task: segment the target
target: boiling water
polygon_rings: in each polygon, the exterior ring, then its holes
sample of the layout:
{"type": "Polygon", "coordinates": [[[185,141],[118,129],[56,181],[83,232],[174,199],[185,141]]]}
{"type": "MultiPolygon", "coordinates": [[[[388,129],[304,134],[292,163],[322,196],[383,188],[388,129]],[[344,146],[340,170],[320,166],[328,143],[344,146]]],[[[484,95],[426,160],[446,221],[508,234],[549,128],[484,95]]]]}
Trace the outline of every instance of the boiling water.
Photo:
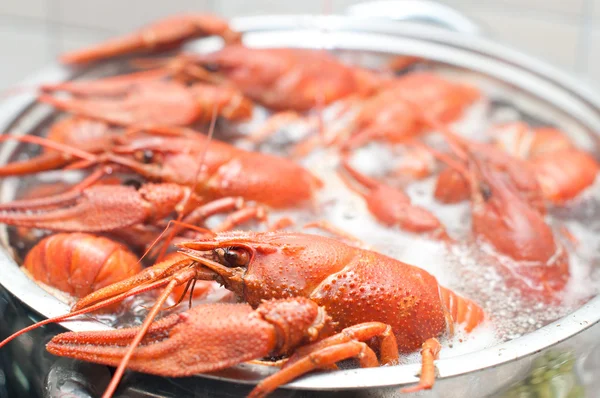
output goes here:
{"type": "MultiPolygon", "coordinates": [[[[600,261],[600,244],[595,237],[600,231],[600,222],[595,221],[599,206],[600,184],[596,184],[567,206],[560,209],[551,209],[548,221],[556,227],[565,226],[579,241],[578,246],[569,245],[571,278],[560,305],[546,305],[524,298],[519,291],[508,286],[498,267],[498,262],[503,260],[481,242],[474,241],[471,232],[469,204],[444,205],[436,202],[433,196],[435,176],[418,181],[395,181],[390,172],[398,162],[398,153],[389,145],[372,143],[355,152],[352,158],[353,165],[362,172],[395,185],[404,190],[415,204],[429,210],[440,219],[450,235],[460,243],[449,245],[397,229],[383,227],[369,213],[362,198],[348,189],[335,173],[340,161],[335,151],[319,148],[300,162],[327,184],[318,194],[315,209],[273,212],[269,215],[271,220],[286,216],[292,217],[297,224],[290,229],[301,230],[302,225],[309,221],[325,220],[361,240],[369,247],[404,262],[423,268],[435,276],[441,284],[479,303],[490,318],[468,335],[459,326],[454,337],[444,336],[441,357],[449,357],[479,350],[530,332],[569,313],[599,291],[600,277],[597,265],[600,261]]],[[[497,106],[492,101],[484,99],[474,105],[454,127],[461,135],[477,140],[484,140],[486,131],[492,123],[522,119],[524,113],[508,106],[497,106]]],[[[256,148],[241,138],[234,143],[238,146],[286,156],[294,143],[315,132],[313,128],[300,122],[289,124],[256,148]]],[[[99,316],[100,321],[116,326],[139,325],[155,298],[151,292],[127,300],[117,314],[99,316]]],[[[251,122],[243,125],[233,126],[223,123],[216,136],[224,140],[228,131],[252,132],[269,116],[265,110],[259,110],[251,122]]],[[[490,97],[502,96],[516,101],[514,93],[500,89],[479,77],[461,72],[458,76],[483,88],[490,97]]],[[[343,128],[351,120],[352,112],[334,120],[339,104],[334,104],[323,112],[326,127],[332,129],[343,128]]],[[[209,296],[195,303],[217,301],[225,296],[223,289],[216,289],[209,296]]],[[[57,179],[55,172],[27,181],[35,183],[57,179]]],[[[29,246],[12,238],[12,244],[23,254],[29,246]]],[[[441,139],[433,135],[427,138],[432,145],[440,145],[441,139]]],[[[419,361],[418,352],[408,357],[406,361],[419,361]]],[[[220,217],[214,217],[208,222],[208,227],[218,222],[220,217]]],[[[246,229],[261,229],[262,225],[247,225],[246,229]]],[[[181,304],[175,311],[183,311],[188,307],[181,304]]],[[[443,69],[439,72],[453,75],[452,71],[443,69]]],[[[310,233],[322,233],[315,230],[303,230],[310,233]]],[[[63,173],[58,178],[67,178],[63,173]]]]}
{"type": "MultiPolygon", "coordinates": [[[[441,357],[455,356],[479,350],[533,331],[570,313],[598,292],[600,287],[600,271],[596,265],[600,259],[600,245],[595,238],[600,230],[600,222],[594,222],[600,195],[600,185],[598,181],[565,207],[550,209],[547,221],[558,230],[565,226],[579,242],[576,246],[563,239],[559,232],[555,235],[569,249],[571,277],[559,304],[548,305],[524,296],[518,289],[507,284],[499,263],[512,261],[499,255],[484,242],[475,241],[471,233],[470,206],[468,202],[450,205],[438,203],[433,196],[436,176],[406,184],[400,181],[396,185],[408,194],[414,204],[426,208],[438,217],[451,236],[459,242],[451,246],[393,228],[382,227],[369,213],[362,198],[348,189],[335,172],[340,162],[334,150],[319,149],[304,159],[302,164],[325,182],[326,186],[318,195],[320,210],[318,214],[293,215],[301,221],[324,219],[361,240],[370,248],[412,265],[425,269],[436,277],[440,284],[472,299],[483,307],[489,319],[468,335],[460,327],[454,337],[444,337],[441,357]]],[[[494,124],[520,120],[524,120],[533,125],[554,125],[553,120],[544,123],[534,116],[535,109],[529,113],[507,105],[509,101],[492,101],[484,99],[472,106],[462,119],[453,125],[453,129],[469,139],[483,141],[487,140],[486,131],[494,124]]],[[[398,156],[389,144],[372,143],[352,153],[351,164],[365,174],[393,184],[393,180],[387,177],[398,161],[398,156]]],[[[286,155],[286,146],[311,133],[299,123],[283,129],[264,145],[259,150],[286,155]]],[[[434,146],[439,145],[442,139],[433,135],[426,139],[434,146]]],[[[323,113],[324,119],[336,112],[330,108],[323,113]]],[[[491,86],[486,92],[496,95],[497,89],[491,86]]],[[[416,354],[409,357],[408,361],[420,359],[416,354]]],[[[334,120],[338,126],[348,121],[334,120]]],[[[586,144],[585,140],[573,141],[586,144]]],[[[331,128],[326,122],[326,129],[331,128]]]]}

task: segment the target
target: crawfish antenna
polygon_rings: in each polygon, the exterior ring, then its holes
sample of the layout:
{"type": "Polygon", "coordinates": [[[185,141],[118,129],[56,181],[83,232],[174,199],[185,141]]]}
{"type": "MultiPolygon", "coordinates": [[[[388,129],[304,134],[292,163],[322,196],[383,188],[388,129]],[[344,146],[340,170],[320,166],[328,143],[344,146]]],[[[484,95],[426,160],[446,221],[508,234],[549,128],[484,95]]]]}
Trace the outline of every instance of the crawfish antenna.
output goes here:
{"type": "Polygon", "coordinates": [[[456,160],[451,157],[447,154],[439,151],[419,141],[415,141],[414,144],[416,146],[422,148],[426,150],[433,156],[440,161],[461,174],[461,175],[466,176],[468,173],[467,167],[460,163],[456,160]]]}
{"type": "MultiPolygon", "coordinates": [[[[216,128],[217,111],[218,111],[216,102],[213,107],[210,127],[207,136],[206,145],[200,156],[197,170],[194,178],[194,182],[189,192],[185,198],[177,217],[177,223],[181,223],[184,215],[185,210],[187,207],[191,197],[196,190],[200,176],[204,167],[209,146],[214,134],[215,126],[216,128]]],[[[162,259],[165,254],[169,244],[172,240],[177,230],[173,229],[168,236],[160,252],[158,259],[162,259]]]]}
{"type": "Polygon", "coordinates": [[[59,143],[45,138],[29,135],[18,136],[12,135],[4,135],[0,137],[0,142],[11,141],[15,141],[39,145],[51,149],[91,162],[97,162],[97,156],[83,150],[64,144],[59,143]]]}
{"type": "Polygon", "coordinates": [[[125,355],[122,359],[113,376],[109,385],[103,394],[103,398],[110,398],[114,393],[124,373],[126,367],[134,353],[135,350],[146,334],[151,324],[154,320],[163,305],[179,282],[177,279],[173,279],[168,284],[150,311],[139,331],[136,335],[125,355]]]}
{"type": "Polygon", "coordinates": [[[469,144],[466,140],[456,133],[444,123],[424,111],[418,104],[402,95],[401,100],[403,101],[408,105],[420,116],[421,120],[431,128],[436,130],[443,135],[450,146],[457,156],[466,158],[469,144]]]}
{"type": "Polygon", "coordinates": [[[358,194],[364,198],[365,196],[364,189],[372,190],[380,185],[377,181],[361,173],[350,165],[348,154],[344,154],[341,160],[340,165],[342,169],[338,174],[341,179],[348,188],[358,194]],[[357,188],[357,182],[363,189],[357,188]],[[346,176],[347,173],[350,177],[346,176]]]}
{"type": "Polygon", "coordinates": [[[114,304],[119,302],[126,298],[139,293],[159,287],[163,286],[169,281],[160,280],[156,282],[147,284],[104,300],[100,301],[93,305],[87,306],[81,309],[59,316],[41,321],[22,329],[0,342],[0,349],[8,343],[18,337],[32,330],[48,324],[57,323],[69,320],[74,317],[87,314],[114,304]]]}
{"type": "MultiPolygon", "coordinates": [[[[206,145],[201,155],[195,177],[191,192],[195,192],[197,185],[198,185],[199,177],[205,164],[207,154],[210,143],[214,135],[214,131],[216,126],[217,112],[218,112],[217,105],[216,101],[213,108],[210,127],[208,132],[207,137],[206,145]]],[[[189,200],[189,195],[186,199],[185,206],[189,200]]]]}

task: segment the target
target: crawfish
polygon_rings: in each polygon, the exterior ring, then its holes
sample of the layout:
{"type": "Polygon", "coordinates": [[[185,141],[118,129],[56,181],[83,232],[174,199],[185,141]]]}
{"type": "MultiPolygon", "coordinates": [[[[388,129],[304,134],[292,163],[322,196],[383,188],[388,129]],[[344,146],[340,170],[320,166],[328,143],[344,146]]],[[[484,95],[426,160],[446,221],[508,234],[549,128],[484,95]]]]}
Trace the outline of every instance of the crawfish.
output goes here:
{"type": "Polygon", "coordinates": [[[248,200],[252,200],[274,208],[283,208],[296,206],[313,199],[316,191],[322,186],[322,182],[301,166],[290,160],[272,155],[242,150],[228,144],[214,140],[209,143],[205,135],[197,135],[192,138],[184,137],[167,138],[158,136],[147,136],[114,148],[115,153],[126,155],[141,156],[146,164],[139,162],[131,166],[132,170],[149,179],[167,181],[189,186],[195,185],[197,194],[211,198],[226,196],[241,196],[248,200]],[[195,170],[198,157],[208,144],[203,167],[197,183],[195,170]]]}
{"type": "Polygon", "coordinates": [[[40,94],[38,100],[68,112],[122,126],[186,126],[198,122],[209,122],[213,113],[231,120],[245,120],[252,116],[253,104],[233,87],[221,87],[199,83],[188,86],[175,81],[164,81],[153,79],[152,75],[147,78],[138,78],[135,73],[129,80],[126,76],[111,77],[94,81],[70,82],[44,87],[45,91],[66,91],[78,95],[77,98],[64,99],[47,94],[40,94]]]}
{"type": "Polygon", "coordinates": [[[345,173],[340,173],[340,177],[350,189],[363,197],[371,214],[380,222],[388,226],[396,226],[407,231],[417,233],[426,233],[435,238],[449,239],[444,227],[436,216],[424,208],[411,204],[410,198],[402,191],[384,184],[364,175],[351,166],[347,157],[344,157],[341,163],[345,173]],[[358,183],[362,188],[355,187],[358,183]]]}
{"type": "MultiPolygon", "coordinates": [[[[21,200],[26,199],[37,199],[55,195],[61,194],[70,190],[78,189],[78,185],[61,181],[52,183],[29,186],[24,190],[19,192],[19,197],[21,200]]],[[[34,246],[45,233],[44,232],[26,227],[15,227],[16,236],[19,241],[20,246],[30,248],[34,246]]],[[[105,176],[94,182],[97,184],[118,185],[124,182],[119,178],[109,175],[105,176]]]]}
{"type": "Polygon", "coordinates": [[[523,293],[540,295],[544,300],[552,300],[565,286],[569,279],[569,263],[568,254],[555,238],[551,227],[547,224],[539,211],[524,199],[510,179],[477,159],[476,155],[472,155],[472,168],[468,179],[471,191],[472,227],[474,235],[491,244],[497,252],[514,260],[510,263],[502,262],[503,268],[508,271],[508,280],[517,284],[523,293]]]}
{"type": "Polygon", "coordinates": [[[45,238],[36,244],[26,255],[23,266],[34,280],[67,293],[76,298],[81,298],[99,289],[128,278],[140,272],[142,268],[135,254],[123,245],[107,238],[84,233],[59,233],[45,238]]]}
{"type": "Polygon", "coordinates": [[[213,15],[207,14],[184,14],[169,17],[151,24],[133,33],[113,39],[87,49],[71,52],[63,55],[60,60],[66,64],[77,64],[97,61],[109,58],[140,52],[146,52],[170,49],[178,46],[187,40],[199,37],[214,35],[222,37],[226,43],[236,43],[240,41],[241,35],[230,28],[227,22],[213,15]]]}
{"type": "Polygon", "coordinates": [[[420,108],[426,109],[430,115],[443,123],[449,123],[459,118],[467,107],[480,97],[479,91],[473,87],[449,81],[430,73],[421,72],[409,74],[399,78],[387,88],[363,103],[354,121],[354,132],[351,138],[343,145],[347,148],[354,148],[363,145],[373,139],[381,139],[393,143],[402,142],[423,132],[427,126],[422,120],[419,114],[414,112],[414,108],[406,103],[402,98],[410,98],[413,103],[420,108]]]}
{"type": "Polygon", "coordinates": [[[438,177],[435,192],[435,197],[445,203],[454,203],[470,198],[469,184],[466,180],[466,174],[463,166],[460,166],[460,161],[469,164],[470,153],[476,153],[480,160],[484,162],[496,172],[501,173],[510,183],[524,200],[541,214],[545,214],[546,208],[543,192],[533,169],[523,160],[516,158],[494,146],[483,142],[474,142],[459,136],[434,118],[423,116],[427,123],[441,132],[451,146],[454,153],[460,160],[456,161],[450,157],[432,150],[434,154],[451,167],[442,171],[438,177]]]}
{"type": "MultiPolygon", "coordinates": [[[[167,137],[155,134],[139,133],[118,137],[111,140],[110,153],[96,155],[77,152],[86,164],[100,163],[117,164],[153,181],[161,181],[179,184],[183,186],[194,187],[197,194],[208,199],[213,199],[232,196],[241,196],[248,200],[253,200],[274,208],[281,208],[297,206],[313,199],[316,191],[322,186],[322,182],[301,166],[290,160],[276,156],[243,150],[226,143],[214,140],[209,141],[207,137],[189,130],[180,130],[185,137],[167,137]],[[203,166],[199,174],[197,162],[207,147],[203,166]]],[[[36,172],[36,159],[32,159],[28,172],[36,172]]],[[[48,145],[44,140],[36,139],[36,143],[48,145]]],[[[69,148],[62,147],[67,154],[73,153],[69,148]]],[[[42,165],[39,171],[47,169],[42,165]]]]}
{"type": "MultiPolygon", "coordinates": [[[[499,263],[507,273],[510,282],[516,284],[521,291],[527,294],[540,294],[544,300],[551,300],[564,288],[569,278],[569,260],[566,251],[555,239],[552,229],[544,220],[545,209],[535,175],[517,159],[486,144],[474,143],[461,138],[443,126],[440,129],[457,155],[462,159],[467,166],[449,160],[444,156],[440,157],[452,167],[453,172],[461,174],[458,187],[464,187],[464,180],[470,194],[472,213],[472,228],[475,236],[492,245],[496,252],[513,260],[510,264],[501,260],[499,263]]],[[[440,126],[435,120],[431,119],[430,124],[440,126]]]]}
{"type": "Polygon", "coordinates": [[[564,133],[557,129],[549,127],[532,128],[523,122],[513,122],[494,126],[489,133],[496,145],[515,157],[527,160],[539,157],[546,154],[566,149],[570,149],[574,147],[572,143],[564,133]]]}
{"type": "MultiPolygon", "coordinates": [[[[326,131],[324,135],[326,145],[338,145],[345,151],[357,148],[375,140],[391,143],[404,143],[413,139],[431,127],[422,116],[422,110],[426,109],[428,114],[440,123],[449,123],[458,119],[467,107],[480,98],[480,93],[476,88],[463,84],[451,82],[431,73],[423,72],[414,72],[395,79],[369,98],[357,100],[354,98],[347,101],[346,108],[355,113],[351,116],[349,124],[340,130],[326,131]]],[[[314,136],[299,144],[295,151],[300,154],[309,153],[322,138],[314,136]]]]}
{"type": "Polygon", "coordinates": [[[552,128],[531,128],[523,123],[513,123],[495,127],[492,133],[495,143],[509,153],[526,161],[534,172],[538,180],[545,199],[554,204],[559,205],[577,196],[585,189],[594,183],[600,167],[597,161],[588,153],[575,147],[565,134],[559,130],[552,128]]]}
{"type": "MultiPolygon", "coordinates": [[[[251,311],[247,306],[228,308],[237,321],[226,321],[225,307],[209,306],[153,323],[153,319],[172,290],[195,280],[216,280],[253,308],[257,308],[257,314],[264,314],[264,300],[283,300],[293,307],[280,317],[257,317],[275,325],[286,337],[286,329],[301,339],[318,340],[315,346],[296,350],[280,373],[264,380],[255,391],[256,396],[261,396],[303,373],[297,369],[305,355],[340,341],[354,340],[353,333],[347,335],[344,330],[356,331],[364,328],[363,323],[377,323],[377,333],[368,336],[383,335],[388,348],[380,350],[389,363],[392,359],[391,336],[397,340],[396,352],[407,353],[423,347],[421,382],[409,391],[432,388],[434,381],[433,361],[441,347],[435,338],[446,331],[447,321],[465,323],[465,330],[470,331],[483,321],[485,315],[478,305],[439,285],[434,277],[425,271],[376,252],[348,245],[337,239],[301,233],[273,232],[230,232],[180,244],[181,252],[168,261],[163,261],[131,278],[97,291],[80,300],[68,315],[40,322],[38,325],[59,321],[109,305],[142,291],[160,287],[165,288],[141,327],[124,331],[61,335],[48,348],[55,354],[115,365],[122,359],[107,395],[113,391],[130,358],[135,369],[160,375],[181,376],[224,368],[266,353],[289,353],[298,345],[290,344],[260,346],[257,352],[223,362],[214,354],[222,348],[200,342],[203,336],[218,336],[221,343],[225,330],[216,326],[230,324],[235,337],[228,346],[235,352],[245,352],[245,341],[269,341],[271,333],[267,330],[256,335],[258,330],[271,329],[244,320],[251,311]],[[308,302],[314,314],[321,306],[334,322],[329,323],[324,313],[303,324],[297,302],[308,302]],[[327,322],[335,335],[331,340],[321,340],[317,319],[327,322]],[[168,367],[163,365],[180,359],[183,354],[185,366],[168,367]],[[158,341],[153,337],[160,330],[162,336],[170,336],[158,341]],[[145,351],[157,353],[151,360],[145,351]],[[207,330],[200,325],[215,325],[207,330]],[[181,339],[181,330],[189,337],[181,339]],[[143,340],[143,347],[135,348],[143,340]]],[[[330,364],[348,356],[333,356],[330,364]]]]}
{"type": "Polygon", "coordinates": [[[139,187],[126,185],[95,185],[72,190],[53,196],[43,198],[18,200],[0,205],[0,222],[17,226],[71,232],[116,232],[123,238],[132,232],[141,233],[145,236],[157,236],[160,231],[153,227],[162,226],[166,218],[178,211],[183,217],[183,223],[194,224],[215,214],[233,211],[216,229],[227,230],[252,219],[265,220],[265,210],[261,207],[247,206],[241,197],[224,197],[207,202],[191,193],[191,189],[177,184],[167,183],[146,183],[139,187]]]}
{"type": "MultiPolygon", "coordinates": [[[[100,153],[112,148],[114,138],[119,135],[105,123],[77,117],[69,117],[54,123],[50,128],[47,135],[47,139],[60,144],[64,144],[93,153],[100,153]]],[[[45,148],[44,153],[31,159],[9,163],[0,167],[0,176],[15,176],[28,174],[57,169],[62,167],[72,162],[75,158],[72,154],[51,149],[45,148]]]]}
{"type": "Polygon", "coordinates": [[[380,87],[385,78],[365,69],[346,65],[324,51],[285,48],[277,49],[258,49],[245,47],[241,45],[230,45],[214,53],[202,54],[183,54],[181,60],[176,60],[186,65],[194,65],[205,66],[213,72],[202,77],[217,83],[227,83],[239,88],[246,96],[272,110],[279,110],[303,112],[319,106],[325,106],[337,100],[353,95],[361,97],[367,96],[380,87]]]}

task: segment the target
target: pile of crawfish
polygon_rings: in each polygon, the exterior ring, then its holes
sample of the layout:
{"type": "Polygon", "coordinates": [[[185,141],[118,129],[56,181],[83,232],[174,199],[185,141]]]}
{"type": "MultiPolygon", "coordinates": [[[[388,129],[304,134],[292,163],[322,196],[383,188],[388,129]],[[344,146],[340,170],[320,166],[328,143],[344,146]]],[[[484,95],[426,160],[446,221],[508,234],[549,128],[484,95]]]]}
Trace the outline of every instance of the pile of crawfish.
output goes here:
{"type": "Polygon", "coordinates": [[[326,184],[298,161],[314,152],[326,150],[337,154],[337,175],[349,190],[342,195],[359,195],[376,223],[451,246],[458,243],[432,211],[414,204],[402,188],[363,172],[352,161],[357,150],[374,142],[403,149],[398,175],[411,182],[436,175],[435,200],[443,204],[470,201],[472,239],[490,246],[495,254],[512,261],[499,262],[506,280],[523,294],[549,304],[559,299],[570,277],[568,253],[559,236],[569,234],[546,223],[546,209],[565,205],[594,183],[599,166],[591,155],[577,148],[562,131],[516,123],[495,126],[486,142],[466,138],[450,126],[484,95],[476,88],[423,70],[394,74],[394,65],[416,62],[406,58],[378,71],[350,65],[323,51],[300,49],[255,49],[242,45],[243,35],[231,29],[227,22],[210,15],[183,15],[160,21],[133,33],[62,57],[61,62],[74,67],[126,56],[132,72],[116,76],[43,85],[37,100],[62,111],[43,137],[3,135],[2,141],[17,140],[44,148],[37,156],[0,166],[2,177],[30,175],[50,171],[81,172],[79,183],[38,184],[23,192],[16,201],[0,204],[0,222],[13,226],[20,240],[31,243],[23,262],[23,271],[44,288],[63,292],[76,301],[70,313],[40,322],[6,339],[0,346],[34,327],[100,311],[114,311],[127,298],[145,292],[156,291],[155,302],[140,326],[109,331],[59,334],[46,345],[50,353],[118,367],[104,396],[112,396],[125,369],[175,377],[219,370],[248,361],[277,357],[279,370],[259,383],[250,395],[260,397],[310,371],[335,368],[338,362],[354,358],[363,368],[398,363],[400,355],[421,349],[420,382],[405,392],[433,388],[441,335],[452,334],[457,323],[469,333],[487,319],[480,305],[440,285],[431,273],[372,250],[349,233],[318,218],[319,193],[326,184]],[[289,145],[288,157],[247,150],[213,138],[216,123],[232,129],[252,119],[258,107],[272,111],[268,119],[241,138],[256,150],[291,123],[300,123],[309,132],[289,145]],[[293,216],[271,220],[273,211],[311,209],[318,216],[307,227],[323,229],[324,234],[299,233],[293,216]],[[213,53],[176,52],[186,40],[206,36],[221,36],[225,45],[213,53]],[[323,109],[335,105],[343,127],[329,129],[323,122],[323,109]],[[178,304],[189,296],[190,309],[157,318],[166,304],[178,304]],[[206,297],[219,288],[231,292],[220,301],[193,305],[191,300],[206,297]],[[427,144],[426,137],[436,135],[444,142],[444,149],[427,144]],[[130,58],[134,54],[168,51],[160,57],[130,58]]]}

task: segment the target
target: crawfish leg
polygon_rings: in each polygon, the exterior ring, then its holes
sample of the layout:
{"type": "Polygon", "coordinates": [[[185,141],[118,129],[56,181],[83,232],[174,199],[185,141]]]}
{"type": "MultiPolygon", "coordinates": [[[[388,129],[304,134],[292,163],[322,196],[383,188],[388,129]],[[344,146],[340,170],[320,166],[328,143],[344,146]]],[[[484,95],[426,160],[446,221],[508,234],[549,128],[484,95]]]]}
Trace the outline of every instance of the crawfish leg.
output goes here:
{"type": "Polygon", "coordinates": [[[188,224],[195,224],[213,215],[236,210],[226,218],[223,222],[212,230],[216,232],[225,231],[232,229],[238,225],[248,221],[252,219],[256,219],[261,221],[265,220],[265,210],[261,207],[251,207],[245,205],[243,198],[239,197],[226,197],[205,204],[195,209],[184,218],[183,223],[188,224]]]}
{"type": "MultiPolygon", "coordinates": [[[[207,203],[194,209],[185,216],[181,222],[176,222],[171,232],[160,247],[158,257],[159,259],[163,259],[170,244],[174,237],[185,228],[193,228],[193,226],[213,215],[242,208],[244,205],[244,200],[240,197],[225,197],[207,203]]],[[[223,222],[228,222],[233,225],[237,225],[233,220],[229,220],[229,218],[235,215],[231,215],[223,222]]],[[[182,211],[187,213],[187,208],[182,211]]]]}
{"type": "Polygon", "coordinates": [[[266,218],[266,213],[263,207],[246,207],[235,212],[229,215],[223,222],[213,229],[214,232],[221,232],[228,231],[233,229],[237,226],[253,219],[260,221],[264,221],[266,218]]]}
{"type": "Polygon", "coordinates": [[[390,326],[379,322],[367,322],[349,327],[334,335],[313,344],[297,349],[287,362],[284,367],[290,366],[298,360],[313,352],[319,351],[324,348],[352,341],[367,341],[374,337],[379,337],[381,363],[385,364],[389,364],[398,360],[398,348],[396,339],[390,326]]]}
{"type": "Polygon", "coordinates": [[[343,127],[336,130],[329,130],[325,131],[321,134],[313,135],[304,138],[294,145],[291,151],[292,155],[297,158],[301,158],[309,154],[321,145],[324,147],[329,147],[336,144],[340,139],[340,137],[344,137],[349,134],[351,130],[347,127],[343,127]]]}
{"type": "Polygon", "coordinates": [[[289,123],[297,121],[302,119],[302,116],[296,112],[292,111],[286,111],[277,113],[268,118],[262,126],[254,132],[248,136],[249,141],[255,144],[261,143],[262,142],[279,131],[283,127],[284,127],[289,123]]]}
{"type": "Polygon", "coordinates": [[[415,386],[403,389],[402,392],[407,393],[419,391],[432,388],[434,384],[436,375],[434,362],[437,358],[441,349],[441,345],[436,338],[430,338],[423,344],[421,353],[422,359],[420,382],[415,386]]]}
{"type": "MultiPolygon", "coordinates": [[[[296,157],[303,157],[307,155],[322,143],[326,147],[332,146],[337,146],[349,136],[354,130],[353,124],[355,123],[355,114],[348,124],[341,127],[324,130],[320,128],[317,135],[310,135],[304,138],[295,145],[292,150],[292,154],[296,157]]],[[[343,117],[347,114],[360,103],[360,97],[356,96],[351,96],[341,102],[340,109],[336,111],[332,117],[332,120],[337,120],[343,117]]],[[[321,118],[315,116],[309,125],[311,127],[322,127],[321,118]]]]}
{"type": "Polygon", "coordinates": [[[294,220],[288,217],[282,217],[274,222],[268,227],[268,231],[271,232],[282,230],[295,224],[294,220]]]}
{"type": "Polygon", "coordinates": [[[380,365],[374,352],[364,343],[356,341],[349,341],[342,343],[326,347],[311,353],[269,377],[265,379],[252,390],[248,397],[253,398],[263,397],[280,386],[300,376],[313,370],[325,368],[335,363],[345,359],[356,357],[360,362],[361,367],[374,367],[380,365]]]}
{"type": "Polygon", "coordinates": [[[367,322],[346,328],[337,334],[315,343],[298,349],[295,352],[283,366],[282,370],[260,383],[250,396],[257,397],[267,393],[279,386],[303,374],[315,369],[336,369],[335,363],[345,359],[356,357],[359,361],[361,367],[374,367],[380,365],[374,352],[363,342],[374,337],[380,337],[380,348],[382,363],[388,364],[398,360],[398,349],[396,339],[390,326],[379,322],[367,322]]]}
{"type": "Polygon", "coordinates": [[[126,294],[131,295],[132,291],[140,293],[149,289],[162,286],[165,280],[173,279],[173,275],[183,272],[194,262],[182,253],[171,257],[169,259],[154,265],[129,278],[97,290],[81,299],[73,306],[72,311],[83,309],[121,294],[126,294]],[[153,285],[158,283],[158,286],[153,285]]]}
{"type": "Polygon", "coordinates": [[[186,215],[182,222],[186,224],[196,224],[211,216],[216,214],[239,209],[244,206],[244,202],[243,198],[237,197],[227,197],[215,200],[214,200],[196,208],[186,215]]]}
{"type": "Polygon", "coordinates": [[[80,192],[93,185],[104,177],[111,174],[112,170],[110,166],[104,166],[97,169],[90,174],[81,181],[69,189],[69,191],[80,192]]]}

